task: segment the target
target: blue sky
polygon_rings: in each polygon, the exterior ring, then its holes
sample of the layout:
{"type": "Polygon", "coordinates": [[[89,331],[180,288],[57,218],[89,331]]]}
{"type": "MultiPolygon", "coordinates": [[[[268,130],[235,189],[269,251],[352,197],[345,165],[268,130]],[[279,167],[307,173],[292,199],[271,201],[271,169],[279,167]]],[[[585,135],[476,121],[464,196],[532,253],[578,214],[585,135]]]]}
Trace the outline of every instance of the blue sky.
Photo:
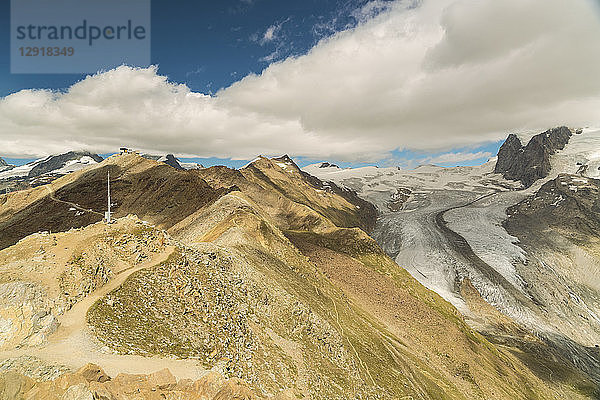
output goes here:
{"type": "MultiPolygon", "coordinates": [[[[152,0],[152,29],[151,64],[157,65],[160,75],[167,76],[170,82],[184,83],[194,92],[213,94],[252,73],[259,74],[272,63],[305,54],[321,40],[335,33],[355,26],[358,22],[357,11],[367,4],[368,0],[343,1],[339,0],[244,0],[206,1],[178,1],[152,0]]],[[[469,146],[446,147],[444,151],[420,151],[388,149],[390,155],[376,163],[383,166],[397,165],[411,167],[424,163],[433,163],[444,166],[481,164],[496,153],[502,142],[497,137],[469,146]]],[[[9,57],[3,56],[0,60],[0,98],[23,89],[38,89],[65,90],[78,81],[84,79],[86,75],[36,74],[10,74],[9,57]]],[[[0,54],[9,54],[9,1],[3,1],[0,6],[0,54]]],[[[238,167],[245,164],[247,160],[221,158],[193,159],[206,165],[223,164],[238,167]]],[[[327,160],[343,166],[358,166],[374,162],[341,161],[332,158],[327,160]]],[[[323,160],[304,157],[296,157],[301,165],[323,160]]],[[[6,159],[21,164],[30,159],[6,159]]],[[[106,65],[107,70],[115,65],[106,65]]]]}
{"type": "MultiPolygon", "coordinates": [[[[350,13],[368,2],[367,0],[228,0],[212,1],[152,0],[152,34],[151,63],[159,66],[160,73],[169,77],[171,81],[187,84],[192,90],[209,93],[228,86],[249,73],[260,73],[270,62],[283,59],[288,56],[303,54],[312,47],[322,38],[357,23],[350,13]],[[271,41],[260,41],[270,27],[276,27],[275,35],[271,41]]],[[[0,58],[0,97],[23,89],[35,88],[66,89],[75,82],[84,78],[85,74],[10,74],[10,59],[5,56],[0,58]]],[[[0,54],[9,55],[10,1],[1,1],[0,6],[0,54]]]]}

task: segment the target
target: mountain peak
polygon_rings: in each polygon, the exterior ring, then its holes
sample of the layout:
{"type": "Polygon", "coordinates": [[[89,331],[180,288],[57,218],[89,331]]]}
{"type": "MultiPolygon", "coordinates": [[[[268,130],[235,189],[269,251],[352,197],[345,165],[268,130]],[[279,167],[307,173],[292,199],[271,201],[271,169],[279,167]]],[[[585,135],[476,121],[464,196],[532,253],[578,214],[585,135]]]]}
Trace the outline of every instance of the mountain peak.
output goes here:
{"type": "Polygon", "coordinates": [[[143,154],[142,157],[148,159],[160,162],[162,162],[176,169],[181,170],[185,169],[181,164],[178,158],[177,158],[172,154],[163,155],[159,155],[143,154]]]}
{"type": "Polygon", "coordinates": [[[317,167],[320,168],[335,168],[339,169],[340,167],[337,165],[327,162],[323,162],[317,167]]]}
{"type": "Polygon", "coordinates": [[[558,150],[562,150],[568,142],[573,133],[569,128],[564,126],[551,129],[536,135],[524,146],[515,134],[510,134],[500,148],[496,165],[494,172],[502,174],[507,179],[521,181],[525,187],[529,187],[536,181],[547,176],[551,169],[550,160],[550,156],[558,150]]]}
{"type": "Polygon", "coordinates": [[[62,154],[50,156],[35,164],[28,173],[29,178],[37,177],[51,172],[60,171],[59,174],[64,172],[67,173],[81,168],[75,167],[75,169],[68,168],[78,161],[83,165],[88,165],[98,163],[103,161],[103,158],[96,154],[85,151],[70,151],[62,154]],[[68,170],[61,171],[66,168],[68,170]]]}
{"type": "Polygon", "coordinates": [[[300,170],[296,163],[286,154],[285,155],[278,157],[273,158],[270,160],[274,162],[277,164],[281,167],[285,169],[288,167],[291,167],[297,170],[300,170]]]}
{"type": "Polygon", "coordinates": [[[103,161],[103,158],[96,154],[85,151],[69,151],[69,152],[45,157],[20,166],[4,165],[0,164],[0,190],[18,190],[45,184],[59,177],[103,161]]]}

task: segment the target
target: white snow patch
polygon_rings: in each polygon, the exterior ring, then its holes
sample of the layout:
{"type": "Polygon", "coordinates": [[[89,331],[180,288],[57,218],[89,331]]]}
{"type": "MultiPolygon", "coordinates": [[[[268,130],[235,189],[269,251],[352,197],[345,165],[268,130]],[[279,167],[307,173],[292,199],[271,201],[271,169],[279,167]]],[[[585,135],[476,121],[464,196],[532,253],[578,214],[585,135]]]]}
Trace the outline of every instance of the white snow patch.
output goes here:
{"type": "Polygon", "coordinates": [[[39,159],[21,166],[16,167],[10,170],[0,173],[0,179],[6,179],[18,177],[26,177],[29,173],[36,165],[49,159],[50,157],[39,159]]]}
{"type": "Polygon", "coordinates": [[[84,156],[79,159],[75,160],[71,160],[65,163],[64,166],[56,170],[50,172],[56,174],[66,174],[80,170],[87,167],[91,165],[98,164],[92,157],[84,156]]]}
{"type": "Polygon", "coordinates": [[[556,207],[565,200],[563,196],[561,195],[560,194],[559,198],[555,199],[557,200],[551,204],[551,206],[555,206],[556,207]]]}
{"type": "Polygon", "coordinates": [[[588,178],[600,178],[600,128],[588,128],[583,130],[581,134],[575,134],[570,138],[568,143],[563,150],[561,150],[551,157],[552,170],[548,179],[553,179],[561,173],[576,174],[580,167],[579,163],[588,166],[583,175],[588,178]]]}
{"type": "Polygon", "coordinates": [[[580,183],[588,184],[590,182],[587,179],[575,178],[571,180],[573,181],[571,182],[580,183]]]}
{"type": "Polygon", "coordinates": [[[180,166],[186,170],[200,169],[204,168],[202,164],[189,162],[179,162],[180,166]]]}

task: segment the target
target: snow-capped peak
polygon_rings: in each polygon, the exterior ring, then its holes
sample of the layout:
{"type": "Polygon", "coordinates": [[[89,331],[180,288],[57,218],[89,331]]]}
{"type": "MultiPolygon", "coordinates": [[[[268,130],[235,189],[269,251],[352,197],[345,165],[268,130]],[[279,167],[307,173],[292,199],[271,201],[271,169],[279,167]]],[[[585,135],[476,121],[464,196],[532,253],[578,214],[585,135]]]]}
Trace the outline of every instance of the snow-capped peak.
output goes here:
{"type": "Polygon", "coordinates": [[[69,152],[45,157],[31,162],[21,166],[15,167],[0,173],[0,180],[7,180],[31,178],[48,175],[64,175],[103,161],[102,157],[88,152],[79,152],[71,151],[69,152]]]}

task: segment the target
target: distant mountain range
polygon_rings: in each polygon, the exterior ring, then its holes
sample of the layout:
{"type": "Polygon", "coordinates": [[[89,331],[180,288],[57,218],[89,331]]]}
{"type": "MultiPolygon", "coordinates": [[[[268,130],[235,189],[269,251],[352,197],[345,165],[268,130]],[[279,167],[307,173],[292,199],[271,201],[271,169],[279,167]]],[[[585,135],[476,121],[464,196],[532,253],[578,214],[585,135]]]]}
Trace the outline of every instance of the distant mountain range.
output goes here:
{"type": "Polygon", "coordinates": [[[181,170],[197,169],[204,168],[203,164],[195,163],[189,163],[183,162],[176,157],[172,154],[163,155],[163,156],[159,155],[143,154],[142,157],[153,160],[161,162],[171,166],[176,169],[181,170]]]}
{"type": "MultiPolygon", "coordinates": [[[[260,156],[238,170],[221,166],[189,169],[174,156],[119,154],[100,161],[91,154],[69,153],[36,161],[18,171],[23,180],[53,179],[52,184],[0,195],[0,315],[4,329],[0,329],[0,391],[18,381],[24,391],[67,399],[76,389],[89,398],[120,397],[125,392],[165,398],[191,398],[197,393],[234,385],[239,398],[304,399],[585,399],[600,397],[600,251],[600,130],[584,130],[578,134],[564,127],[539,134],[525,144],[511,136],[497,157],[480,166],[445,168],[426,164],[411,171],[371,167],[343,169],[326,162],[299,168],[289,155],[273,158],[260,156]],[[107,206],[106,179],[110,171],[113,223],[102,222],[107,206]],[[208,370],[211,384],[184,380],[202,375],[208,370]],[[134,375],[118,374],[123,368],[134,375]]],[[[229,399],[230,394],[212,394],[206,398],[229,399]]]]}
{"type": "MultiPolygon", "coordinates": [[[[102,162],[103,158],[99,155],[88,152],[78,151],[72,151],[64,153],[50,156],[36,160],[21,166],[10,165],[0,158],[0,190],[19,190],[46,184],[60,177],[98,163],[102,162]]],[[[172,154],[162,156],[156,155],[144,154],[142,157],[164,163],[180,170],[189,169],[203,168],[202,164],[190,163],[183,163],[172,154]]]]}
{"type": "Polygon", "coordinates": [[[0,190],[6,190],[7,189],[12,190],[38,186],[48,183],[57,178],[86,167],[100,162],[104,159],[96,154],[86,152],[71,151],[63,154],[49,156],[20,166],[9,165],[3,161],[4,168],[0,167],[0,190]]]}

